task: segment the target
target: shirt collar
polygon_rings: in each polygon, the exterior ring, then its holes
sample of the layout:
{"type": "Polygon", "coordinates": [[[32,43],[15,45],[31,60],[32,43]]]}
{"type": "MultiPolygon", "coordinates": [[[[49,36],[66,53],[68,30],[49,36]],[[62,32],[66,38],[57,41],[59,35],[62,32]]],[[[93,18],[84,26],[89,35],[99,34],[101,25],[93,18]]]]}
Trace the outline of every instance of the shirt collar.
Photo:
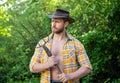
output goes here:
{"type": "MultiPolygon", "coordinates": [[[[71,41],[73,39],[71,35],[66,32],[66,35],[67,41],[71,41]]],[[[52,32],[48,37],[48,40],[52,40],[54,35],[52,32]]]]}

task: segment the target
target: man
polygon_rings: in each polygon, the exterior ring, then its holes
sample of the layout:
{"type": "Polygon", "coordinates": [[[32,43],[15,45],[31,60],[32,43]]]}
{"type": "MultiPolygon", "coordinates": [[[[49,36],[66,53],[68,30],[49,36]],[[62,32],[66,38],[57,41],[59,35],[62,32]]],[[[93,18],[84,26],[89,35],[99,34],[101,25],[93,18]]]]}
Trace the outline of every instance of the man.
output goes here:
{"type": "Polygon", "coordinates": [[[75,83],[79,83],[79,78],[81,78],[91,72],[92,68],[90,62],[83,45],[82,44],[82,43],[70,35],[66,32],[66,27],[70,24],[74,22],[74,19],[69,16],[69,12],[61,9],[56,9],[55,13],[52,15],[48,15],[48,17],[52,19],[51,25],[52,33],[47,37],[40,40],[35,49],[35,51],[30,63],[30,70],[35,73],[40,72],[41,72],[41,79],[40,83],[75,83]],[[51,51],[52,55],[53,56],[49,57],[43,48],[39,46],[44,45],[51,51]],[[58,69],[55,65],[57,64],[60,69],[60,71],[58,71],[58,69]]]}

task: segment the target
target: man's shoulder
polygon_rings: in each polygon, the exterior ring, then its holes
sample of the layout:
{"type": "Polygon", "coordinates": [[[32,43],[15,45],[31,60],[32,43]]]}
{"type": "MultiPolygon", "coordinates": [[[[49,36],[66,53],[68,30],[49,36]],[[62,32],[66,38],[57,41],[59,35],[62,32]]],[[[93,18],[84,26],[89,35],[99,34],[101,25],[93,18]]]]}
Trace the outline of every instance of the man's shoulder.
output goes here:
{"type": "Polygon", "coordinates": [[[74,42],[75,46],[78,46],[81,45],[79,46],[83,45],[80,40],[70,34],[68,34],[69,37],[72,42],[74,42]]]}
{"type": "Polygon", "coordinates": [[[47,36],[43,38],[38,41],[38,45],[42,45],[41,46],[43,45],[49,40],[48,36],[47,36]]]}
{"type": "Polygon", "coordinates": [[[68,34],[69,38],[74,42],[80,42],[80,40],[79,40],[75,37],[70,34],[68,34]]]}

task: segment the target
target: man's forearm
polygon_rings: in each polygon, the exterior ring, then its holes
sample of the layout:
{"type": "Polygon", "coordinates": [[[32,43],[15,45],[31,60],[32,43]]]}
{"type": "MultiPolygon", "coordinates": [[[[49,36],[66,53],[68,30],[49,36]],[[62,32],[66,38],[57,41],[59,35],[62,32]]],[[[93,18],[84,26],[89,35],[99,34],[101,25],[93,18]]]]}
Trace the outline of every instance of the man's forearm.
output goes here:
{"type": "Polygon", "coordinates": [[[49,68],[49,65],[46,63],[43,64],[39,63],[35,63],[32,67],[32,72],[37,73],[45,70],[49,68]]]}
{"type": "Polygon", "coordinates": [[[81,78],[85,76],[92,71],[90,70],[92,69],[85,67],[80,67],[77,71],[70,74],[69,75],[70,80],[81,78]]]}

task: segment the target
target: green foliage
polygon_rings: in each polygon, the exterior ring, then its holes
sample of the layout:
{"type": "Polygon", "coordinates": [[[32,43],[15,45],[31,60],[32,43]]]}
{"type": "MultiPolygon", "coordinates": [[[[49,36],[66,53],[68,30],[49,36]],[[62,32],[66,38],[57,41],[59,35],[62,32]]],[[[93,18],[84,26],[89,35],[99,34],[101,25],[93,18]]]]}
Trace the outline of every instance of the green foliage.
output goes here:
{"type": "Polygon", "coordinates": [[[7,13],[4,9],[5,8],[1,6],[0,9],[0,35],[5,36],[11,36],[10,32],[12,27],[11,25],[7,25],[7,23],[9,20],[10,17],[12,17],[8,14],[7,13]]]}
{"type": "MultiPolygon", "coordinates": [[[[88,77],[93,77],[90,79],[86,78],[86,79],[85,83],[88,82],[97,82],[101,83],[105,82],[106,83],[110,82],[117,83],[117,79],[119,79],[120,77],[119,72],[120,74],[119,68],[120,70],[120,56],[119,58],[120,53],[119,49],[120,43],[119,45],[120,40],[119,38],[120,34],[120,30],[119,25],[120,27],[120,21],[117,19],[120,19],[120,16],[117,14],[120,13],[120,9],[118,8],[120,5],[115,2],[112,2],[111,4],[115,6],[117,7],[112,8],[111,7],[109,12],[108,12],[107,21],[104,21],[104,24],[96,26],[94,29],[89,31],[81,36],[80,40],[84,43],[87,49],[88,53],[90,56],[91,61],[93,66],[93,71],[91,75],[88,77]],[[112,12],[112,16],[111,14],[112,12]]],[[[106,20],[106,17],[104,17],[103,20],[106,20]]],[[[109,10],[107,9],[104,11],[108,11],[109,10]]]]}
{"type": "Polygon", "coordinates": [[[120,66],[120,53],[119,49],[120,45],[120,27],[120,23],[119,18],[120,20],[119,12],[120,14],[120,8],[119,10],[120,5],[119,0],[103,0],[99,1],[95,0],[41,0],[27,0],[21,1],[11,0],[7,0],[9,1],[2,5],[5,7],[11,4],[12,6],[5,11],[1,6],[0,9],[0,36],[1,34],[0,39],[0,65],[1,63],[0,70],[0,82],[3,83],[38,83],[39,81],[40,74],[34,74],[29,71],[29,62],[34,50],[36,43],[42,38],[46,36],[51,32],[50,21],[51,20],[46,17],[47,14],[51,14],[57,8],[62,8],[67,10],[70,11],[72,17],[75,18],[75,23],[74,23],[67,28],[67,31],[77,38],[83,43],[90,58],[90,60],[92,64],[93,69],[92,73],[85,77],[80,80],[84,83],[116,83],[120,81],[120,70],[119,72],[120,66]],[[10,37],[6,37],[6,35],[8,36],[10,37]]]}

